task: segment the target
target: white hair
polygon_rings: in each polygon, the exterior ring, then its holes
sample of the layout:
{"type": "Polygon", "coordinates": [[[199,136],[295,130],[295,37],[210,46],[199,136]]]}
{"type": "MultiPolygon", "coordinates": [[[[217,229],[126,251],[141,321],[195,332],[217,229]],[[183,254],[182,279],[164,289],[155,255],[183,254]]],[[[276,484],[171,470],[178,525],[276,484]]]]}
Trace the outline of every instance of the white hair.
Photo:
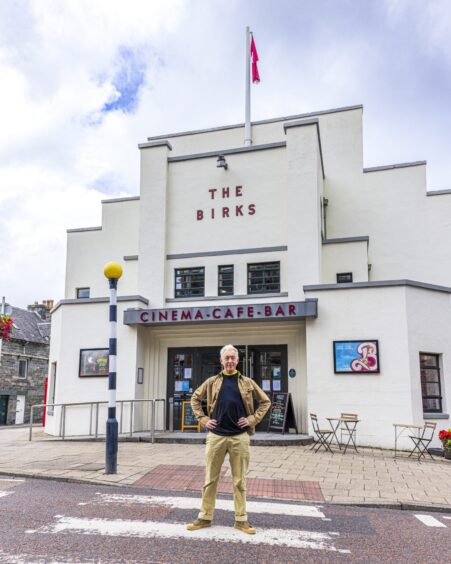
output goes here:
{"type": "Polygon", "coordinates": [[[238,349],[231,344],[230,344],[223,346],[220,352],[220,358],[222,358],[224,353],[228,350],[232,350],[235,351],[236,354],[239,359],[239,353],[238,349]]]}

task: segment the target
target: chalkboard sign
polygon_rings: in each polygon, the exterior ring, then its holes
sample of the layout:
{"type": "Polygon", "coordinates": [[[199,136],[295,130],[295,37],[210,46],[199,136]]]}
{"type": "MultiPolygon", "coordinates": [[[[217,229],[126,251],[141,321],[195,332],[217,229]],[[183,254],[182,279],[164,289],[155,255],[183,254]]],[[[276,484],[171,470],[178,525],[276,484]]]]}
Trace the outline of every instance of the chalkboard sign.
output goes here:
{"type": "Polygon", "coordinates": [[[291,428],[295,429],[296,433],[298,433],[292,400],[290,393],[273,393],[270,411],[269,420],[268,431],[273,430],[278,430],[284,433],[291,428]]]}
{"type": "Polygon", "coordinates": [[[200,430],[200,424],[197,420],[197,418],[194,413],[192,409],[191,402],[189,401],[182,401],[182,427],[181,429],[183,433],[187,429],[197,429],[198,433],[200,430]]]}

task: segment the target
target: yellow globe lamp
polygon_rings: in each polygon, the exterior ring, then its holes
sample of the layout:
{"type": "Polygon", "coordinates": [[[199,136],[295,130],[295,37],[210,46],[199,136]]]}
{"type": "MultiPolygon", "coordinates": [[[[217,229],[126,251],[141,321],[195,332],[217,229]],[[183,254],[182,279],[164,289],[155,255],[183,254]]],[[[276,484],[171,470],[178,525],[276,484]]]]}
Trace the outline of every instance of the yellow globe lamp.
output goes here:
{"type": "Polygon", "coordinates": [[[122,275],[123,271],[122,267],[119,263],[115,262],[108,262],[104,267],[104,274],[107,279],[119,279],[122,275]]]}

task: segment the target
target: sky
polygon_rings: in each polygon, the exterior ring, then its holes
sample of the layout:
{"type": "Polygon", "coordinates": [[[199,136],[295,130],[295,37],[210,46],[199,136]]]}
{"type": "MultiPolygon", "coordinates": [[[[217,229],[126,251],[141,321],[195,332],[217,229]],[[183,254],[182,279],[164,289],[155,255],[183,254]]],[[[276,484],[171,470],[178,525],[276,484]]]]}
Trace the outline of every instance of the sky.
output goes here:
{"type": "Polygon", "coordinates": [[[44,299],[64,299],[66,229],[101,225],[101,200],[139,194],[139,144],[154,135],[244,122],[245,26],[251,26],[259,55],[260,84],[252,89],[252,120],[257,120],[360,104],[364,106],[363,121],[364,167],[427,160],[427,190],[451,189],[451,0],[205,0],[12,0],[0,2],[0,296],[19,308],[44,299]]]}

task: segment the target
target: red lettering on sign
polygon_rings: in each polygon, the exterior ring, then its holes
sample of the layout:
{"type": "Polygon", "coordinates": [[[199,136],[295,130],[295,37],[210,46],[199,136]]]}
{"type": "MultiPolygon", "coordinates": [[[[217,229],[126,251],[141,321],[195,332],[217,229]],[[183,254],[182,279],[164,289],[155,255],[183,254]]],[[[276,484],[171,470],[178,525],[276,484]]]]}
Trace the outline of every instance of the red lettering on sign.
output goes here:
{"type": "Polygon", "coordinates": [[[202,319],[203,321],[203,316],[201,311],[199,310],[197,310],[197,311],[194,318],[195,320],[198,319],[202,319]]]}
{"type": "Polygon", "coordinates": [[[248,215],[254,215],[255,213],[255,204],[250,204],[248,207],[248,215]]]}
{"type": "Polygon", "coordinates": [[[223,200],[225,198],[229,198],[229,187],[225,188],[222,188],[222,196],[223,200]]]}
{"type": "Polygon", "coordinates": [[[243,206],[241,205],[237,206],[235,206],[236,210],[236,216],[243,216],[243,214],[242,210],[243,206]]]}
{"type": "Polygon", "coordinates": [[[289,315],[296,315],[296,306],[292,304],[290,304],[289,307],[289,315]]]}
{"type": "Polygon", "coordinates": [[[160,311],[159,314],[159,321],[166,320],[167,320],[167,312],[163,311],[160,311]]]}
{"type": "Polygon", "coordinates": [[[244,308],[240,306],[237,309],[237,316],[238,318],[241,317],[242,314],[243,316],[244,308]]]}
{"type": "Polygon", "coordinates": [[[156,321],[155,320],[155,311],[152,311],[152,322],[156,321]]]}
{"type": "Polygon", "coordinates": [[[285,312],[282,306],[280,305],[277,309],[275,315],[278,316],[276,315],[281,315],[285,316],[285,312]]]}
{"type": "Polygon", "coordinates": [[[265,306],[265,316],[267,317],[272,315],[272,310],[271,306],[267,305],[269,306],[265,306]]]}
{"type": "Polygon", "coordinates": [[[197,219],[198,221],[203,220],[203,218],[204,214],[202,210],[197,210],[197,219]]]}
{"type": "Polygon", "coordinates": [[[215,195],[215,191],[216,193],[217,189],[210,189],[207,191],[209,191],[211,195],[211,199],[214,199],[215,195]]]}
{"type": "Polygon", "coordinates": [[[173,321],[177,321],[178,319],[178,311],[176,310],[172,310],[171,314],[171,318],[173,321]]]}
{"type": "Polygon", "coordinates": [[[181,320],[187,320],[187,319],[191,320],[191,311],[189,310],[182,310],[181,315],[181,320]]]}
{"type": "Polygon", "coordinates": [[[222,216],[223,218],[227,217],[228,219],[229,215],[229,208],[227,207],[223,207],[222,210],[222,216]]]}
{"type": "Polygon", "coordinates": [[[149,318],[148,312],[142,312],[140,315],[140,320],[145,323],[148,322],[149,318]]]}
{"type": "Polygon", "coordinates": [[[237,197],[241,197],[242,195],[242,186],[236,186],[235,191],[236,198],[237,197]]]}
{"type": "Polygon", "coordinates": [[[214,219],[215,215],[215,210],[213,207],[211,210],[211,218],[214,219]]]}
{"type": "Polygon", "coordinates": [[[226,312],[224,317],[227,318],[233,318],[233,313],[229,307],[226,312]]]}
{"type": "Polygon", "coordinates": [[[255,317],[254,316],[254,310],[253,306],[248,306],[247,310],[247,314],[249,318],[255,317]]]}
{"type": "Polygon", "coordinates": [[[220,312],[221,311],[220,308],[215,308],[212,312],[212,314],[213,318],[218,319],[222,318],[221,317],[220,312]]]}

